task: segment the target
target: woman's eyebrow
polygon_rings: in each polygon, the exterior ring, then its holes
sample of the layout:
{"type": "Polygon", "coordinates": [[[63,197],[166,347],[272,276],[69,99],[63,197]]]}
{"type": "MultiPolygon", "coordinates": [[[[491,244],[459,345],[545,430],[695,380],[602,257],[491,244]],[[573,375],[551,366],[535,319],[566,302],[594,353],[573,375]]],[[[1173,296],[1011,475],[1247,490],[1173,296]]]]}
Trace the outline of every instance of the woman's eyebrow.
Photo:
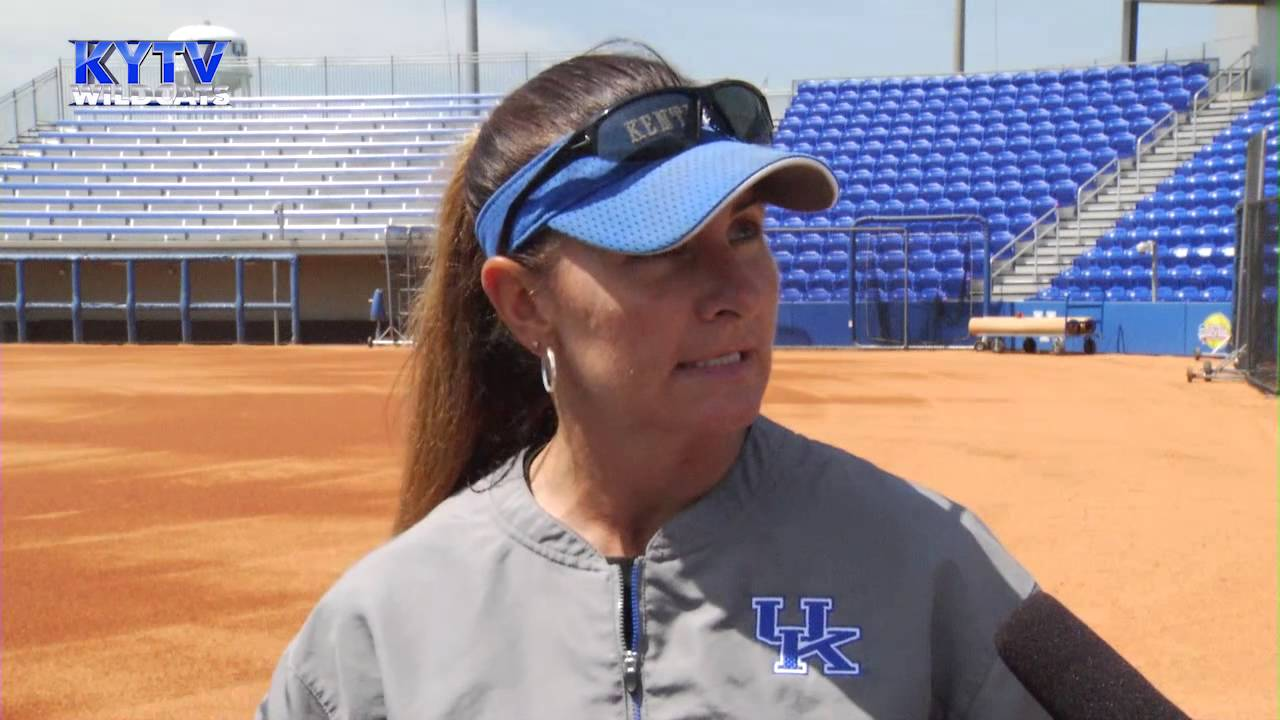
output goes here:
{"type": "Polygon", "coordinates": [[[731,206],[730,211],[733,214],[737,214],[750,207],[760,202],[756,193],[752,192],[739,199],[731,206]]]}

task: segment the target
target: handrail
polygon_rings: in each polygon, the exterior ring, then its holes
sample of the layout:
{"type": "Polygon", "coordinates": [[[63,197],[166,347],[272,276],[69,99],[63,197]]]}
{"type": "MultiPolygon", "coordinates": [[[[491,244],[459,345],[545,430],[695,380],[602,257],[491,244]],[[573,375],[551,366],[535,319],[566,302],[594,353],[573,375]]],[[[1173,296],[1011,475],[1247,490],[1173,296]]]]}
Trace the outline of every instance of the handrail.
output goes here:
{"type": "MultiPolygon", "coordinates": [[[[1175,160],[1180,151],[1180,137],[1176,131],[1182,123],[1176,110],[1171,110],[1147,131],[1135,140],[1135,184],[1140,186],[1143,154],[1140,149],[1146,145],[1153,145],[1166,137],[1170,132],[1174,133],[1174,148],[1175,160]],[[1172,124],[1164,124],[1172,115],[1172,124]],[[1154,136],[1159,130],[1164,130],[1158,137],[1154,136]],[[1149,136],[1153,136],[1148,140],[1143,140],[1149,136]]],[[[1203,87],[1194,94],[1188,107],[1189,118],[1192,131],[1193,143],[1197,132],[1198,104],[1196,98],[1210,89],[1219,78],[1227,75],[1227,86],[1210,97],[1206,106],[1222,92],[1228,91],[1238,80],[1247,79],[1251,66],[1252,50],[1249,50],[1225,69],[1221,70],[1203,87]],[[1232,70],[1239,63],[1246,63],[1239,71],[1232,70]]],[[[1234,112],[1234,98],[1228,97],[1228,112],[1234,112]]]]}
{"type": "MultiPolygon", "coordinates": [[[[1144,146],[1151,146],[1167,137],[1170,132],[1174,133],[1174,155],[1176,159],[1180,151],[1180,142],[1177,130],[1180,124],[1179,112],[1175,109],[1162,116],[1158,122],[1140,136],[1135,139],[1135,185],[1141,186],[1141,170],[1143,155],[1142,150],[1144,146]],[[1164,132],[1155,137],[1155,134],[1163,128],[1164,132]],[[1165,124],[1172,116],[1172,122],[1165,124]],[[1143,140],[1149,136],[1153,136],[1149,139],[1143,140]]],[[[1117,202],[1119,194],[1117,192],[1117,202]]]]}
{"type": "MultiPolygon", "coordinates": [[[[1098,180],[1104,175],[1109,172],[1109,168],[1114,168],[1113,176],[1118,179],[1120,175],[1119,160],[1118,156],[1107,163],[1101,168],[1077,187],[1075,195],[1075,205],[1076,239],[1078,244],[1081,240],[1081,226],[1079,221],[1081,214],[1082,206],[1085,201],[1083,197],[1088,190],[1092,190],[1092,194],[1087,198],[1092,201],[1108,184],[1098,180]]],[[[1117,199],[1119,194],[1117,191],[1117,199]]]]}
{"type": "MultiPolygon", "coordinates": [[[[1000,249],[999,253],[1022,241],[1023,236],[1029,233],[1033,233],[1031,242],[1025,247],[1018,251],[1004,264],[997,269],[993,269],[993,276],[1001,274],[1013,266],[1014,262],[1028,251],[1038,252],[1036,247],[1042,238],[1049,236],[1047,231],[1042,234],[1039,231],[1042,222],[1062,208],[1056,207],[1044,213],[1030,226],[1023,231],[1009,243],[1000,249]]],[[[1078,217],[1081,203],[1081,193],[1096,179],[1103,175],[1108,173],[1110,168],[1116,167],[1115,173],[1118,177],[1118,158],[1110,161],[1077,188],[1076,193],[1075,209],[1078,217]]],[[[1055,261],[1060,261],[1060,247],[1055,246],[1055,261]]],[[[1102,186],[1094,187],[1094,195],[1102,191],[1102,186]]],[[[1060,220],[1055,225],[1060,225],[1060,220]]],[[[1036,273],[1038,277],[1038,267],[1036,273]]]]}
{"type": "MultiPolygon", "coordinates": [[[[1228,90],[1235,84],[1236,80],[1247,80],[1252,68],[1253,50],[1247,50],[1238,58],[1226,67],[1221,69],[1211,77],[1205,86],[1192,95],[1189,107],[1189,111],[1191,115],[1191,123],[1193,134],[1197,128],[1196,121],[1200,103],[1198,99],[1201,95],[1209,91],[1225,76],[1228,90]],[[1242,67],[1238,69],[1234,68],[1243,63],[1242,67]],[[1236,79],[1231,79],[1233,74],[1236,79]]],[[[1211,104],[1223,90],[1219,90],[1206,99],[1203,105],[1211,104]]],[[[1233,112],[1235,107],[1233,98],[1228,98],[1228,111],[1233,112]]]]}
{"type": "Polygon", "coordinates": [[[27,91],[34,84],[38,84],[51,79],[56,76],[58,68],[55,66],[34,76],[31,80],[22,83],[14,88],[9,92],[0,95],[0,99],[7,97],[15,97],[20,93],[27,91]]]}
{"type": "Polygon", "coordinates": [[[1032,233],[1032,240],[1031,244],[1015,252],[1013,256],[998,269],[993,268],[992,276],[1002,273],[1039,240],[1035,232],[1039,227],[1041,222],[1057,212],[1059,208],[1056,205],[1039,217],[1029,226],[998,250],[992,253],[992,258],[997,257],[1006,250],[1018,245],[1028,233],[1032,233]]]}
{"type": "MultiPolygon", "coordinates": [[[[1194,134],[1199,110],[1211,103],[1223,92],[1227,92],[1242,80],[1247,80],[1252,64],[1253,50],[1247,50],[1227,67],[1219,69],[1202,88],[1194,94],[1188,107],[1188,114],[1194,138],[1194,134]],[[1226,85],[1214,91],[1210,91],[1217,85],[1221,85],[1224,77],[1226,85]],[[1198,98],[1207,93],[1211,93],[1202,101],[1198,98]]],[[[1075,206],[1076,239],[1078,244],[1082,239],[1082,227],[1080,221],[1082,204],[1092,199],[1114,184],[1116,188],[1116,208],[1120,209],[1121,188],[1120,183],[1121,174],[1117,158],[1106,164],[1077,188],[1075,206]],[[1117,168],[1106,181],[1097,182],[1114,164],[1117,168]],[[1084,193],[1094,182],[1091,195],[1084,199],[1084,193]]],[[[1144,148],[1149,152],[1171,132],[1175,132],[1175,158],[1180,148],[1180,139],[1175,131],[1183,124],[1177,111],[1173,110],[1165,115],[1150,129],[1135,139],[1134,167],[1136,184],[1141,182],[1141,164],[1144,148]],[[1158,131],[1164,131],[1158,136],[1144,141],[1148,136],[1152,136],[1158,131]],[[1174,122],[1165,125],[1171,115],[1174,122]]],[[[1006,263],[992,270],[993,278],[1013,267],[1015,261],[1028,251],[1037,252],[1036,247],[1041,239],[1048,236],[1050,232],[1039,233],[1039,225],[1053,211],[1043,214],[1035,223],[1016,238],[1015,242],[1020,241],[1023,235],[1034,230],[1036,234],[1028,246],[1019,251],[1006,263]]],[[[1228,98],[1229,110],[1234,110],[1234,98],[1228,98]]],[[[1055,256],[1060,262],[1060,248],[1055,246],[1055,256]]],[[[1054,225],[1060,227],[1062,221],[1060,215],[1054,225]]],[[[1009,243],[1002,250],[1015,243],[1009,243]]],[[[1038,265],[1035,272],[1038,277],[1038,265]]]]}
{"type": "MultiPolygon", "coordinates": [[[[31,127],[35,127],[41,121],[39,96],[58,76],[59,69],[55,66],[43,72],[0,96],[0,114],[4,115],[4,120],[0,122],[0,144],[7,143],[20,137],[22,133],[31,127]],[[21,99],[30,101],[30,125],[24,126],[24,118],[19,108],[21,99]],[[13,132],[11,139],[4,128],[10,115],[12,116],[13,132]]],[[[59,98],[56,106],[61,113],[61,84],[56,82],[56,87],[52,90],[59,98]]]]}
{"type": "MultiPolygon", "coordinates": [[[[1046,231],[1042,236],[1039,232],[1041,220],[1050,214],[1054,213],[1059,209],[1055,207],[1043,215],[1034,223],[1016,237],[1013,242],[1018,242],[1021,237],[1029,232],[1033,233],[1032,240],[1019,250],[999,269],[1001,273],[1015,264],[1017,260],[1028,252],[1032,253],[1033,258],[1036,262],[1033,268],[1034,282],[1039,282],[1038,248],[1041,237],[1046,237],[1050,234],[1046,231]]],[[[1056,231],[1058,224],[1050,226],[1056,231]]]]}

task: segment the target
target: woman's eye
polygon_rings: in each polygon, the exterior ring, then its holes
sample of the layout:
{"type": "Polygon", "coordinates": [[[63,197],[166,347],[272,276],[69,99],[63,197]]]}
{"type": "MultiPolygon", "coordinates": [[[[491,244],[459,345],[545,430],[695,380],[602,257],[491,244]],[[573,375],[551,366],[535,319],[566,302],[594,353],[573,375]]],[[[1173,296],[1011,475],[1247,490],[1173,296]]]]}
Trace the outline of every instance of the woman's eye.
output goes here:
{"type": "Polygon", "coordinates": [[[762,225],[754,220],[739,220],[734,223],[731,229],[731,238],[734,242],[752,240],[762,236],[762,225]]]}

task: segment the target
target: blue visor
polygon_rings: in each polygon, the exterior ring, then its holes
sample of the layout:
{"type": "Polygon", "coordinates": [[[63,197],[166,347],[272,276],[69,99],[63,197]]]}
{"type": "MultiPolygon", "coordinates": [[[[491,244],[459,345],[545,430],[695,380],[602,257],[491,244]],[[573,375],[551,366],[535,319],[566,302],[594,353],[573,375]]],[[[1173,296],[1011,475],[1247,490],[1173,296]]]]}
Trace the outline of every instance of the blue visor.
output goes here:
{"type": "MultiPolygon", "coordinates": [[[[752,187],[761,201],[804,213],[832,207],[838,195],[837,181],[825,164],[813,157],[746,143],[706,130],[700,143],[676,155],[652,162],[616,162],[593,156],[577,159],[545,182],[517,210],[508,251],[514,251],[547,227],[608,251],[637,255],[661,253],[672,248],[697,233],[718,210],[752,187]]],[[[568,136],[544,150],[502,185],[481,209],[476,222],[476,235],[487,256],[496,256],[503,224],[512,201],[566,141],[568,136]]]]}

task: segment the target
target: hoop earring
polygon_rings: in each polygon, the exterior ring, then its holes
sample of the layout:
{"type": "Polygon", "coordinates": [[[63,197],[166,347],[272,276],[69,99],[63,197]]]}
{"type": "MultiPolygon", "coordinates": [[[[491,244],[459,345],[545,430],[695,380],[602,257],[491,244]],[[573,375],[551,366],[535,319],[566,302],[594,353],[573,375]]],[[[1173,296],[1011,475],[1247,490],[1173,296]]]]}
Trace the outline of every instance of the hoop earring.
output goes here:
{"type": "Polygon", "coordinates": [[[554,387],[556,379],[556,368],[554,352],[549,346],[540,361],[542,385],[548,394],[554,393],[554,387]]]}

